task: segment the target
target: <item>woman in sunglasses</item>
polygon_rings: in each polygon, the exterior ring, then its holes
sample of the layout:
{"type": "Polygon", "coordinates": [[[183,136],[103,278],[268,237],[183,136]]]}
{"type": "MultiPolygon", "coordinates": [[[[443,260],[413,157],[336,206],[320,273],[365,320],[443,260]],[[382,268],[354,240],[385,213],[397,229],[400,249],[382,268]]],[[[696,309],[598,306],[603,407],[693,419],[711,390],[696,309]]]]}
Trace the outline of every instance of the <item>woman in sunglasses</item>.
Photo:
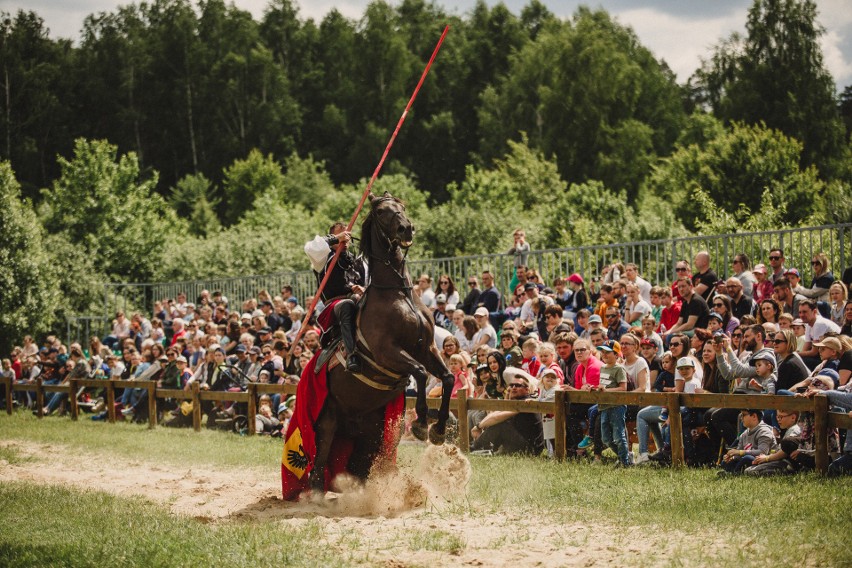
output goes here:
{"type": "Polygon", "coordinates": [[[805,288],[799,285],[793,292],[800,294],[808,298],[814,299],[818,301],[829,302],[829,290],[835,279],[829,268],[827,256],[824,253],[820,252],[814,255],[811,262],[811,266],[813,271],[813,277],[810,288],[805,288]]]}
{"type": "Polygon", "coordinates": [[[439,277],[438,284],[438,294],[442,293],[446,295],[446,304],[459,305],[459,294],[452,279],[446,274],[444,274],[439,277]]]}
{"type": "Polygon", "coordinates": [[[731,298],[724,294],[717,294],[713,299],[712,308],[714,312],[722,316],[722,329],[728,335],[732,334],[735,329],[740,326],[740,320],[733,316],[731,298]]]}
{"type": "Polygon", "coordinates": [[[791,329],[776,332],[772,341],[776,358],[778,362],[776,388],[776,394],[788,394],[792,386],[808,377],[810,372],[797,352],[797,338],[795,332],[791,329]]]}

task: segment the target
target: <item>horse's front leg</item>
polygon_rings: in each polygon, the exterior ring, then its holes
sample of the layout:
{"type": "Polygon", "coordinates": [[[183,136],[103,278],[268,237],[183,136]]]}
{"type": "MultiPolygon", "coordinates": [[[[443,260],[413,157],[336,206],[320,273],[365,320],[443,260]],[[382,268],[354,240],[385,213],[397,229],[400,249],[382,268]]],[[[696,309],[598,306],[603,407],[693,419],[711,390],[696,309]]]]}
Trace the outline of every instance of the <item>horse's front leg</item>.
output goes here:
{"type": "Polygon", "coordinates": [[[391,369],[399,369],[402,376],[409,375],[414,378],[417,388],[417,394],[415,408],[417,416],[411,427],[412,434],[419,440],[426,440],[428,427],[427,421],[428,417],[428,406],[426,400],[427,371],[421,364],[402,349],[383,351],[381,355],[377,354],[377,360],[381,365],[391,369]]]}
{"type": "Polygon", "coordinates": [[[428,352],[427,359],[424,363],[427,371],[441,380],[442,386],[442,390],[441,403],[438,414],[438,420],[429,431],[429,440],[434,444],[439,445],[444,443],[446,438],[446,425],[449,415],[449,409],[452,392],[455,380],[453,375],[446,366],[436,348],[433,345],[428,352]]]}

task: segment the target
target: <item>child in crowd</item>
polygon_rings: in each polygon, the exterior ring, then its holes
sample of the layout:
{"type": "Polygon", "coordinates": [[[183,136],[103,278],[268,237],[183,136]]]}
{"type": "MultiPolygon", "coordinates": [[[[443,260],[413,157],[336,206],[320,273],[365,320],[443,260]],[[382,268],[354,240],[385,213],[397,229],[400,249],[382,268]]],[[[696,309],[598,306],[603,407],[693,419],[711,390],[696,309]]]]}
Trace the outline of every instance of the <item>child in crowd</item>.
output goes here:
{"type": "Polygon", "coordinates": [[[777,377],[775,372],[776,362],[774,355],[768,351],[754,355],[751,360],[755,365],[757,376],[750,379],[747,384],[746,387],[750,394],[775,394],[777,377]]]}
{"type": "MultiPolygon", "coordinates": [[[[601,422],[601,437],[605,446],[609,446],[618,456],[620,464],[625,467],[632,465],[630,453],[628,449],[626,426],[627,405],[599,404],[598,408],[601,422]]],[[[626,391],[627,383],[627,374],[625,368],[617,363],[621,351],[620,344],[613,340],[607,340],[597,348],[600,353],[604,365],[600,370],[600,384],[593,390],[610,392],[619,391],[626,391]]]]}
{"type": "Polygon", "coordinates": [[[762,421],[764,411],[750,409],[741,411],[740,418],[745,429],[737,440],[736,446],[728,450],[723,458],[722,465],[723,470],[718,472],[719,476],[729,475],[743,472],[746,468],[751,466],[758,455],[768,455],[777,448],[775,436],[771,427],[762,421]]]}
{"type": "MultiPolygon", "coordinates": [[[[554,369],[550,367],[546,367],[541,374],[538,401],[549,402],[553,402],[555,398],[555,393],[559,386],[560,381],[554,369]]],[[[549,457],[553,457],[555,442],[555,422],[553,414],[542,414],[542,424],[543,436],[545,444],[549,457]]]]}
{"type": "Polygon", "coordinates": [[[782,313],[778,319],[778,326],[780,330],[792,329],[792,324],[794,320],[793,316],[788,313],[782,313]]]}
{"type": "Polygon", "coordinates": [[[650,292],[650,301],[652,308],[650,315],[655,319],[656,324],[659,324],[662,314],[663,309],[662,300],[663,289],[658,286],[653,286],[650,292]]]}
{"type": "Polygon", "coordinates": [[[805,341],[806,325],[803,320],[797,318],[792,322],[791,326],[795,334],[797,339],[796,352],[800,352],[803,351],[806,342],[805,341]]]}
{"type": "Polygon", "coordinates": [[[522,344],[522,350],[523,358],[521,368],[526,372],[534,377],[538,375],[541,365],[540,361],[536,358],[536,354],[538,347],[538,341],[534,338],[529,338],[522,344]]]}
{"type": "Polygon", "coordinates": [[[536,353],[540,362],[540,367],[538,373],[538,378],[542,379],[545,372],[549,370],[553,371],[557,377],[558,384],[563,384],[565,381],[564,373],[557,363],[555,344],[549,342],[545,342],[538,345],[536,353]]]}

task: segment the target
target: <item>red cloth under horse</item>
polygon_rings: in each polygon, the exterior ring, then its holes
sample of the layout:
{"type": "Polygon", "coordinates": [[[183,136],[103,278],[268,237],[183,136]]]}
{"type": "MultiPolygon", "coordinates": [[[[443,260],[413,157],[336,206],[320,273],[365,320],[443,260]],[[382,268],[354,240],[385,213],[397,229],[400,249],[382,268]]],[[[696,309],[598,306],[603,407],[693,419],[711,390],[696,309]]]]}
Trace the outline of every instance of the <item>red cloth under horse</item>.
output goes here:
{"type": "MultiPolygon", "coordinates": [[[[319,416],[328,394],[327,377],[327,365],[323,366],[318,374],[314,372],[318,352],[304,369],[298,385],[294,413],[286,432],[281,469],[283,499],[288,500],[297,500],[302,493],[310,488],[309,480],[316,452],[314,424],[319,416]]],[[[383,456],[395,463],[396,457],[396,444],[395,435],[404,410],[404,396],[402,393],[385,407],[385,426],[383,436],[383,456]]],[[[347,471],[347,465],[353,449],[352,440],[339,436],[334,440],[325,474],[324,486],[326,491],[331,489],[334,478],[338,475],[347,471]]],[[[359,380],[353,376],[351,380],[359,380]]]]}

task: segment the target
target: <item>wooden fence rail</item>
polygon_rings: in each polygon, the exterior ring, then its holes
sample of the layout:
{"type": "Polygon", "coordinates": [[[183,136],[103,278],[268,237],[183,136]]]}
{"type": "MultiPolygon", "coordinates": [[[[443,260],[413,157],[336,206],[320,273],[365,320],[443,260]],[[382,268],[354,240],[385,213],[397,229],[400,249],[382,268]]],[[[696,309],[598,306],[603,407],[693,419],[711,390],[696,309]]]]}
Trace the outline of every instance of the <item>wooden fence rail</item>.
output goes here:
{"type": "MultiPolygon", "coordinates": [[[[610,404],[644,406],[660,406],[668,408],[671,432],[672,467],[684,466],[681,407],[694,408],[774,409],[787,411],[812,412],[814,416],[816,470],[825,475],[829,464],[828,431],[832,428],[852,429],[852,417],[845,413],[829,412],[828,397],[819,394],[813,398],[767,395],[745,395],[615,392],[557,391],[554,401],[475,399],[466,398],[464,391],[459,391],[459,398],[451,400],[450,407],[459,421],[459,448],[468,453],[470,446],[468,416],[471,411],[514,411],[524,413],[554,414],[556,435],[554,452],[557,459],[562,460],[567,455],[566,422],[569,403],[588,404],[610,404]]],[[[247,403],[248,431],[254,435],[257,397],[262,394],[295,395],[296,385],[288,385],[250,383],[246,392],[203,391],[196,382],[187,390],[157,388],[155,381],[75,379],[60,385],[44,385],[40,378],[30,384],[17,384],[8,378],[2,378],[7,414],[13,414],[12,393],[23,391],[35,392],[38,406],[37,415],[41,418],[45,400],[45,393],[61,392],[69,395],[69,413],[72,420],[78,420],[79,408],[74,394],[82,387],[105,389],[109,423],[115,423],[115,389],[143,388],[148,390],[148,407],[149,429],[157,426],[157,399],[189,400],[193,402],[193,427],[198,432],[201,428],[201,401],[229,401],[247,403]]],[[[427,399],[428,408],[438,409],[441,399],[427,399]]],[[[415,398],[406,398],[406,408],[414,408],[415,398]]]]}

